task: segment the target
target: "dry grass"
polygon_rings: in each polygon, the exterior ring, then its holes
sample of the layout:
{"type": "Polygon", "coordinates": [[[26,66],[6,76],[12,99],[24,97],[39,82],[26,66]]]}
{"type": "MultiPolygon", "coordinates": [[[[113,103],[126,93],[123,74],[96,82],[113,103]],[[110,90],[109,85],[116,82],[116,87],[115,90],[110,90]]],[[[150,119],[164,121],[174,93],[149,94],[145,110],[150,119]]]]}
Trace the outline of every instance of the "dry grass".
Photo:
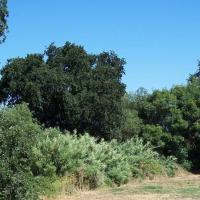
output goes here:
{"type": "Polygon", "coordinates": [[[52,198],[45,198],[42,200],[180,200],[185,199],[183,200],[200,199],[200,175],[183,174],[184,173],[174,178],[169,178],[163,177],[157,178],[154,180],[149,180],[139,181],[139,180],[131,182],[129,184],[114,188],[102,188],[97,190],[91,191],[86,191],[78,192],[74,195],[70,196],[63,194],[59,196],[52,198]]]}

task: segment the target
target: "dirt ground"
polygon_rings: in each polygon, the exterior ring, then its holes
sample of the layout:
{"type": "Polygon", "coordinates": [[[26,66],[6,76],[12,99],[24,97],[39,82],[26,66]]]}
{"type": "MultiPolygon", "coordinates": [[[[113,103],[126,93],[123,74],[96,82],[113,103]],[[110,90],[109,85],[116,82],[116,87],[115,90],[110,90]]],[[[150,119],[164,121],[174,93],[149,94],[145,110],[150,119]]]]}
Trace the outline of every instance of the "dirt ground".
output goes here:
{"type": "Polygon", "coordinates": [[[181,175],[173,178],[157,178],[153,180],[133,181],[127,184],[120,187],[110,188],[102,188],[97,190],[91,191],[86,191],[78,192],[70,196],[66,195],[62,195],[52,198],[44,198],[44,200],[183,200],[200,199],[200,175],[194,175],[189,174],[185,175],[181,175]]]}

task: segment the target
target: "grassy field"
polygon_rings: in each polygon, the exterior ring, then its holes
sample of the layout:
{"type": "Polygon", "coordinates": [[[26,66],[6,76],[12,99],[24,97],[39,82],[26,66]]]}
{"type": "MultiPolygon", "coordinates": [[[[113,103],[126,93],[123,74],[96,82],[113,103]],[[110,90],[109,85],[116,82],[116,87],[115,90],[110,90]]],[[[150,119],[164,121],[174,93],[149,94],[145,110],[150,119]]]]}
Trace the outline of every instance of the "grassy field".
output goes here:
{"type": "Polygon", "coordinates": [[[180,200],[185,199],[183,200],[200,199],[200,175],[184,175],[172,178],[158,178],[154,180],[135,181],[123,186],[114,188],[102,188],[97,190],[91,191],[86,191],[78,192],[72,196],[68,196],[63,194],[57,197],[51,198],[43,198],[46,200],[104,200],[141,200],[180,200]]]}

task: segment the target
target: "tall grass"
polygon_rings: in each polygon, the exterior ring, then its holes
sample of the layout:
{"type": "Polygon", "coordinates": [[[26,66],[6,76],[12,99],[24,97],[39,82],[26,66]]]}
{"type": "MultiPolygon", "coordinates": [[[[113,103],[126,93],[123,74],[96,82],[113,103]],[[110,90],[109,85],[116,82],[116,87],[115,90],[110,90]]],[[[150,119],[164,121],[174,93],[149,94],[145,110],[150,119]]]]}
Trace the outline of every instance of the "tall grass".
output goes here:
{"type": "Polygon", "coordinates": [[[32,169],[35,175],[50,176],[63,176],[72,175],[75,177],[74,184],[81,189],[85,187],[92,189],[104,184],[115,185],[120,185],[128,182],[131,177],[140,177],[142,178],[147,177],[151,178],[156,175],[166,174],[172,176],[176,169],[175,160],[172,158],[161,158],[158,153],[154,151],[149,143],[144,144],[142,139],[136,137],[124,143],[118,143],[115,139],[110,142],[103,141],[105,140],[98,141],[87,133],[80,136],[72,135],[68,132],[62,134],[58,129],[46,129],[37,145],[33,147],[34,156],[32,169]]]}

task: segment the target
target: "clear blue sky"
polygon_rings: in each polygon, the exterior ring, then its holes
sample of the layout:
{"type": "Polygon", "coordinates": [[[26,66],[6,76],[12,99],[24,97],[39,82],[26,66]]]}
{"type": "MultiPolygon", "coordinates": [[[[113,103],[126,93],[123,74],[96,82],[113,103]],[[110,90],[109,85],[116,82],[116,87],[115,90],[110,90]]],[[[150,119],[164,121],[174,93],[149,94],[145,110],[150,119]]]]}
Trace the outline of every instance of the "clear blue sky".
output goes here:
{"type": "Polygon", "coordinates": [[[197,68],[197,61],[200,57],[200,0],[8,0],[10,16],[8,21],[9,31],[6,42],[0,46],[0,56],[1,66],[5,63],[7,59],[19,56],[24,56],[28,53],[41,53],[52,41],[57,45],[62,45],[67,41],[73,42],[84,46],[87,51],[91,53],[98,53],[104,50],[114,50],[120,57],[124,57],[127,61],[126,70],[126,74],[123,79],[127,86],[127,91],[135,91],[138,87],[142,86],[150,90],[157,88],[169,88],[174,84],[184,84],[189,73],[195,72],[197,68]]]}

